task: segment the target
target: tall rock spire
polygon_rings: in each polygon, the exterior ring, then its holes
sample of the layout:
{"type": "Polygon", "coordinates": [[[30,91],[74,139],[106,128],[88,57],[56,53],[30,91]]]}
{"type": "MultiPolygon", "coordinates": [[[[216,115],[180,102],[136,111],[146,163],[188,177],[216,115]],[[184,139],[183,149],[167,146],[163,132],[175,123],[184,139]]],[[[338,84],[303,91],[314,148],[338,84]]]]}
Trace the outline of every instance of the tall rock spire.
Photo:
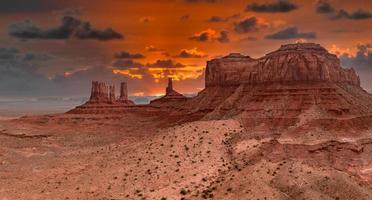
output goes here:
{"type": "Polygon", "coordinates": [[[116,101],[115,92],[115,86],[114,85],[110,85],[109,88],[109,100],[112,104],[113,103],[116,101]]]}
{"type": "Polygon", "coordinates": [[[168,78],[168,86],[166,88],[166,95],[172,93],[173,91],[173,89],[172,78],[168,78]]]}
{"type": "Polygon", "coordinates": [[[128,100],[128,96],[127,83],[125,82],[121,82],[120,93],[119,101],[120,100],[128,100]]]}

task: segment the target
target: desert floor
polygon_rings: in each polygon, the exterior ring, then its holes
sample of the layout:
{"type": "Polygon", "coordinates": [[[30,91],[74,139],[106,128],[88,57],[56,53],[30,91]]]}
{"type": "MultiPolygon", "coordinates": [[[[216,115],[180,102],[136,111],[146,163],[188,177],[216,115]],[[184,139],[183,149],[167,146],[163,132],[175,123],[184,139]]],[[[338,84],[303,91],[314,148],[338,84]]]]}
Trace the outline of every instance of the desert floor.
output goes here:
{"type": "Polygon", "coordinates": [[[72,115],[55,115],[36,117],[29,117],[7,121],[0,121],[0,200],[29,199],[190,199],[356,199],[372,199],[372,132],[368,130],[349,133],[331,133],[318,129],[299,131],[295,128],[284,131],[267,129],[263,126],[252,129],[245,128],[239,119],[200,121],[181,123],[167,121],[156,115],[144,116],[133,112],[123,115],[114,116],[72,115]]]}

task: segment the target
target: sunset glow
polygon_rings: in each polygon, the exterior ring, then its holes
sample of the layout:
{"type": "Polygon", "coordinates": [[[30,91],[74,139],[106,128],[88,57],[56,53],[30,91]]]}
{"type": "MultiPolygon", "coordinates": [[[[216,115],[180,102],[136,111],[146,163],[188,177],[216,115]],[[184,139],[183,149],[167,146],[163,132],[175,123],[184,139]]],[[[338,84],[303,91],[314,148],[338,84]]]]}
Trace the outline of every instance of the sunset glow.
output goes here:
{"type": "MultiPolygon", "coordinates": [[[[307,1],[293,0],[293,9],[281,11],[247,9],[249,4],[256,3],[267,3],[272,1],[221,0],[213,1],[202,0],[116,1],[85,1],[81,0],[63,1],[50,0],[47,4],[43,1],[35,1],[33,8],[11,9],[11,4],[0,3],[2,6],[0,24],[2,28],[0,40],[3,49],[0,53],[0,57],[13,58],[9,63],[17,63],[17,76],[6,76],[2,79],[12,87],[0,88],[5,94],[15,89],[31,95],[36,94],[27,85],[44,95],[51,95],[58,88],[62,88],[68,95],[85,95],[91,80],[96,79],[118,84],[121,80],[127,81],[130,86],[131,93],[149,95],[162,91],[168,77],[172,77],[177,83],[177,89],[184,93],[198,92],[204,85],[203,80],[206,61],[233,52],[237,52],[256,58],[276,49],[285,43],[306,42],[318,43],[340,57],[345,56],[341,61],[357,70],[363,69],[362,78],[362,85],[367,86],[372,74],[360,65],[370,62],[370,49],[372,28],[370,14],[372,5],[364,0],[349,1],[343,0],[328,1],[331,9],[324,9],[324,2],[316,0],[307,1]],[[353,62],[357,55],[364,55],[363,61],[353,62]],[[69,32],[57,32],[69,26],[69,32]],[[27,75],[27,79],[13,79],[27,75]],[[14,84],[24,80],[29,80],[22,84],[14,84]],[[347,11],[342,15],[338,14],[340,10],[347,11]],[[71,24],[81,24],[76,28],[71,24]]],[[[367,90],[372,89],[368,85],[367,90]]]]}

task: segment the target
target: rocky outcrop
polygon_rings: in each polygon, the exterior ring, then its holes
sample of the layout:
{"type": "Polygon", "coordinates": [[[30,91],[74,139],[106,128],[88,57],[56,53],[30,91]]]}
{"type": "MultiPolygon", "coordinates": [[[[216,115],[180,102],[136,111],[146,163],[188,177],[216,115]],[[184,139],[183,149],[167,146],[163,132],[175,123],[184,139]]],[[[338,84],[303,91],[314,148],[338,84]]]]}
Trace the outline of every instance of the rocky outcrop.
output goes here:
{"type": "Polygon", "coordinates": [[[106,114],[123,113],[127,112],[127,108],[135,105],[134,102],[128,99],[127,86],[126,82],[121,83],[120,93],[120,97],[116,99],[115,90],[115,85],[109,85],[105,83],[96,81],[92,81],[91,95],[88,101],[82,105],[78,106],[74,109],[66,112],[72,114],[106,114]]]}
{"type": "Polygon", "coordinates": [[[91,94],[90,98],[88,102],[91,103],[108,103],[112,101],[110,101],[109,86],[105,83],[96,81],[92,81],[91,94]]]}
{"type": "Polygon", "coordinates": [[[249,57],[238,54],[231,54],[220,59],[215,59],[208,62],[206,72],[206,87],[217,86],[237,86],[243,84],[257,84],[279,82],[283,83],[287,82],[318,82],[341,83],[347,83],[352,85],[359,86],[361,82],[353,69],[345,69],[341,67],[339,59],[318,44],[307,43],[301,44],[295,44],[283,45],[276,51],[270,53],[258,59],[253,59],[249,57]]]}
{"type": "Polygon", "coordinates": [[[125,82],[121,82],[120,93],[119,100],[118,98],[117,102],[128,105],[134,105],[134,102],[128,99],[128,94],[127,83],[125,82]]]}
{"type": "Polygon", "coordinates": [[[179,93],[173,89],[173,85],[172,78],[168,78],[168,85],[166,88],[166,95],[158,99],[152,100],[150,103],[151,106],[160,107],[175,107],[179,106],[184,103],[187,99],[188,98],[179,93]]]}

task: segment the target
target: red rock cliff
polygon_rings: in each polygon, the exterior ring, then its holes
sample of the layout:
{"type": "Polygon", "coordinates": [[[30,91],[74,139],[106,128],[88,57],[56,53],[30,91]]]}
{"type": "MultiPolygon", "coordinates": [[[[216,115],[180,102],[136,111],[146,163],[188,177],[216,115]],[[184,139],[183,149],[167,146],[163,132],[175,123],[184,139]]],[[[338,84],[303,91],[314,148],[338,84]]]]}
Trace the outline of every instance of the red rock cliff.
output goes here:
{"type": "Polygon", "coordinates": [[[284,45],[276,51],[270,53],[261,58],[255,59],[239,54],[231,54],[225,57],[208,61],[206,72],[206,87],[215,86],[237,86],[241,84],[250,84],[270,82],[302,82],[306,81],[319,82],[332,82],[337,83],[341,82],[359,86],[361,82],[353,69],[345,69],[341,67],[339,59],[318,44],[308,43],[300,43],[298,44],[292,44],[284,45]]]}

